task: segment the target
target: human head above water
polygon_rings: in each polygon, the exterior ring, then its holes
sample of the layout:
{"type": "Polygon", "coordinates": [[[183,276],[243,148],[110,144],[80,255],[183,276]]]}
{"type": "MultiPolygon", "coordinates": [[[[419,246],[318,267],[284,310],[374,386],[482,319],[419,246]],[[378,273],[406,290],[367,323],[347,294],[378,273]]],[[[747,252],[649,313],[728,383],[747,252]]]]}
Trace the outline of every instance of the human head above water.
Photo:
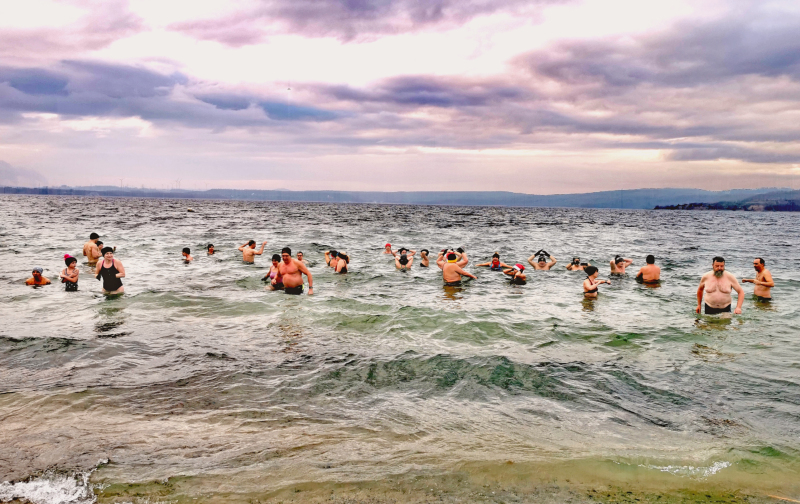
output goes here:
{"type": "Polygon", "coordinates": [[[722,277],[725,270],[725,261],[723,257],[717,255],[712,261],[714,275],[718,277],[722,277]]]}
{"type": "Polygon", "coordinates": [[[113,256],[113,248],[111,247],[104,247],[101,251],[101,255],[104,256],[106,256],[106,254],[111,253],[113,256]]]}
{"type": "Polygon", "coordinates": [[[254,248],[256,244],[255,240],[251,240],[253,239],[249,240],[248,245],[249,246],[254,248]]]}
{"type": "Polygon", "coordinates": [[[649,264],[654,264],[655,260],[654,256],[652,255],[647,255],[646,258],[646,263],[649,264]]]}
{"type": "Polygon", "coordinates": [[[70,254],[65,254],[64,257],[65,264],[69,267],[71,263],[77,263],[77,259],[76,258],[69,255],[70,254]]]}
{"type": "Polygon", "coordinates": [[[212,250],[214,249],[214,245],[209,243],[207,246],[207,250],[212,250]]]}
{"type": "Polygon", "coordinates": [[[420,252],[421,255],[426,256],[430,253],[429,252],[427,249],[422,249],[420,252]]]}
{"type": "Polygon", "coordinates": [[[590,277],[597,273],[598,271],[597,267],[593,266],[587,266],[584,270],[588,277],[590,277]]]}
{"type": "Polygon", "coordinates": [[[754,260],[754,262],[757,261],[763,266],[765,266],[765,260],[763,258],[757,257],[754,260]]]}
{"type": "Polygon", "coordinates": [[[281,256],[278,254],[273,254],[271,259],[272,259],[273,262],[278,262],[281,260],[281,256]]]}
{"type": "Polygon", "coordinates": [[[282,256],[284,254],[291,256],[291,252],[292,254],[290,247],[284,247],[281,252],[282,256]]]}
{"type": "Polygon", "coordinates": [[[572,262],[572,264],[576,264],[576,265],[580,263],[580,258],[578,257],[573,257],[572,262]]]}
{"type": "Polygon", "coordinates": [[[32,271],[33,276],[41,276],[43,273],[43,268],[41,267],[34,267],[32,271]]]}
{"type": "Polygon", "coordinates": [[[182,249],[182,253],[185,254],[190,255],[190,249],[189,247],[185,247],[182,249]]]}
{"type": "Polygon", "coordinates": [[[448,262],[455,262],[457,259],[457,257],[455,253],[451,252],[452,253],[448,253],[446,257],[447,257],[448,262]]]}
{"type": "Polygon", "coordinates": [[[90,235],[90,240],[94,240],[99,239],[99,235],[97,233],[93,232],[90,235]]]}
{"type": "Polygon", "coordinates": [[[500,256],[498,252],[496,252],[492,255],[492,259],[496,259],[495,258],[499,259],[500,256]]]}
{"type": "Polygon", "coordinates": [[[616,264],[620,264],[620,263],[624,262],[624,258],[622,256],[618,255],[616,255],[614,261],[616,264]]]}
{"type": "Polygon", "coordinates": [[[339,252],[335,250],[331,250],[330,253],[331,257],[338,257],[339,252]]]}

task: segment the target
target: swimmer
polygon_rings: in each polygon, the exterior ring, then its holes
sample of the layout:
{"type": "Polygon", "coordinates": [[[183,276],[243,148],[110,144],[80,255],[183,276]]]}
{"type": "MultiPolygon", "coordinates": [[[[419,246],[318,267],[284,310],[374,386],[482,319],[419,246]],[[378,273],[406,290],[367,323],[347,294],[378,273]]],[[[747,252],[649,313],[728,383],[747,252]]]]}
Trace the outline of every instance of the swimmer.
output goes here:
{"type": "Polygon", "coordinates": [[[214,255],[215,250],[213,244],[208,244],[207,249],[207,255],[214,255]]]}
{"type": "Polygon", "coordinates": [[[428,258],[429,251],[426,249],[422,249],[420,252],[420,267],[429,267],[429,256],[428,258]]]}
{"type": "Polygon", "coordinates": [[[640,269],[636,276],[636,280],[645,283],[657,283],[660,279],[660,267],[654,264],[655,260],[654,255],[648,255],[646,258],[646,265],[640,269]]]}
{"type": "Polygon", "coordinates": [[[93,232],[90,235],[89,240],[83,246],[83,256],[87,256],[88,265],[92,266],[96,264],[99,258],[101,257],[100,248],[98,248],[97,243],[99,236],[97,233],[93,232]]]}
{"type": "Polygon", "coordinates": [[[467,265],[469,261],[467,254],[464,249],[465,248],[459,247],[455,251],[461,255],[461,257],[458,262],[459,266],[463,267],[467,265]]]}
{"type": "Polygon", "coordinates": [[[385,246],[383,253],[384,254],[390,254],[394,256],[396,255],[394,251],[393,252],[392,247],[390,243],[386,243],[385,246]]]}
{"type": "Polygon", "coordinates": [[[597,280],[599,272],[596,266],[586,266],[584,271],[587,275],[587,279],[583,283],[584,296],[587,298],[598,298],[598,286],[603,283],[610,284],[610,280],[597,280]]]}
{"type": "Polygon", "coordinates": [[[59,275],[61,281],[65,286],[65,291],[73,292],[78,290],[78,281],[79,271],[77,267],[77,259],[67,254],[64,257],[66,267],[59,275]]]}
{"type": "Polygon", "coordinates": [[[245,263],[254,264],[255,255],[262,255],[267,241],[262,242],[261,248],[257,251],[255,249],[256,243],[253,239],[248,242],[237,249],[243,253],[243,258],[242,258],[245,263]]]}
{"type": "Polygon", "coordinates": [[[569,271],[583,271],[587,267],[592,265],[588,262],[584,263],[580,262],[580,257],[573,257],[572,262],[565,267],[569,271]]]}
{"type": "Polygon", "coordinates": [[[543,249],[542,249],[537,252],[533,254],[527,259],[530,265],[534,267],[535,270],[549,271],[557,262],[556,258],[555,258],[543,249]],[[533,259],[538,256],[536,263],[533,259]],[[550,259],[549,263],[547,259],[550,259]]]}
{"type": "Polygon", "coordinates": [[[396,269],[401,270],[410,270],[413,264],[413,253],[409,256],[407,249],[400,249],[395,257],[395,263],[396,269]]]}
{"type": "Polygon", "coordinates": [[[335,269],[338,262],[338,251],[334,250],[330,250],[325,252],[325,260],[327,265],[335,269]]]}
{"type": "Polygon", "coordinates": [[[26,285],[33,286],[37,286],[50,285],[51,281],[42,275],[43,273],[43,268],[39,267],[35,267],[32,271],[32,277],[26,280],[26,285]]]}
{"type": "Polygon", "coordinates": [[[527,276],[523,273],[525,268],[522,264],[516,263],[513,268],[503,270],[504,274],[511,276],[510,282],[514,285],[525,285],[527,276]]]}
{"type": "Polygon", "coordinates": [[[304,258],[304,254],[301,250],[296,253],[296,257],[298,261],[300,261],[307,266],[307,263],[304,258]]]}
{"type": "Polygon", "coordinates": [[[447,254],[444,258],[440,252],[440,254],[436,264],[441,268],[443,273],[442,275],[445,286],[460,286],[462,282],[462,277],[466,276],[473,279],[477,279],[477,277],[463,270],[458,263],[459,258],[457,253],[451,250],[447,254]]]}
{"type": "Polygon", "coordinates": [[[631,259],[624,258],[618,255],[610,262],[611,274],[616,274],[620,275],[625,273],[626,267],[634,263],[631,259]]]}
{"type": "Polygon", "coordinates": [[[733,274],[725,271],[725,263],[724,258],[717,256],[712,259],[713,269],[702,276],[697,292],[697,305],[695,312],[700,315],[705,293],[705,314],[730,313],[732,301],[731,291],[735,290],[738,296],[737,305],[734,311],[735,314],[741,314],[741,309],[744,299],[744,291],[733,274]]]}
{"type": "Polygon", "coordinates": [[[299,295],[303,293],[303,283],[302,274],[307,275],[309,288],[308,295],[313,295],[313,278],[306,265],[291,257],[291,249],[288,247],[284,247],[281,253],[282,261],[278,266],[279,272],[282,278],[284,286],[284,291],[286,294],[299,295]]]}
{"type": "Polygon", "coordinates": [[[513,267],[504,263],[500,261],[500,256],[498,252],[495,252],[492,256],[491,262],[480,263],[475,265],[478,267],[489,267],[493,271],[503,271],[503,269],[513,268],[513,267]]]}
{"type": "Polygon", "coordinates": [[[182,254],[185,262],[188,263],[194,260],[194,259],[190,254],[190,247],[186,247],[182,249],[182,254]]]}
{"type": "Polygon", "coordinates": [[[755,285],[754,290],[754,294],[758,301],[766,302],[771,301],[771,288],[775,286],[774,281],[769,270],[765,268],[765,262],[763,258],[754,258],[753,265],[756,272],[756,278],[748,279],[742,279],[742,283],[752,283],[755,285]]]}
{"type": "Polygon", "coordinates": [[[282,281],[282,277],[279,270],[279,264],[281,260],[281,256],[278,254],[273,254],[271,260],[272,258],[272,265],[268,273],[263,280],[265,281],[269,281],[270,285],[267,287],[271,290],[283,290],[284,286],[282,281]]]}
{"type": "Polygon", "coordinates": [[[122,263],[113,257],[113,249],[110,247],[106,247],[101,250],[103,260],[98,262],[96,270],[96,277],[99,281],[102,277],[103,285],[102,292],[109,295],[120,294],[124,292],[124,287],[120,279],[125,277],[125,271],[122,263]]]}
{"type": "Polygon", "coordinates": [[[349,256],[343,252],[338,252],[338,261],[334,272],[341,274],[345,274],[348,272],[349,256]]]}

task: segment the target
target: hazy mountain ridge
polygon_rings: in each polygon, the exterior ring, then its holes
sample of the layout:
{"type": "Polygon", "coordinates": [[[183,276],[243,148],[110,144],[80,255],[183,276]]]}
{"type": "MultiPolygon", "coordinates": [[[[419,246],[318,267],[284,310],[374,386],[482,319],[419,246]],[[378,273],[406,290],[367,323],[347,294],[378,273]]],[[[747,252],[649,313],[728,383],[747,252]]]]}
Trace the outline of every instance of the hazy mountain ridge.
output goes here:
{"type": "Polygon", "coordinates": [[[387,192],[369,191],[302,191],[268,190],[212,189],[206,191],[146,189],[108,186],[70,187],[61,186],[38,188],[14,187],[3,187],[2,192],[6,194],[26,194],[105,197],[135,197],[193,199],[215,199],[310,202],[399,204],[428,205],[485,206],[558,207],[600,208],[651,209],[658,206],[670,205],[714,203],[726,200],[741,201],[771,194],[782,194],[791,191],[784,189],[769,188],[753,189],[738,189],[723,191],[677,188],[622,190],[572,194],[540,195],[497,191],[452,191],[387,192]]]}
{"type": "Polygon", "coordinates": [[[721,210],[744,211],[772,211],[793,212],[800,211],[800,191],[774,191],[766,193],[752,196],[748,198],[736,201],[722,201],[709,203],[705,202],[695,202],[687,204],[676,204],[665,206],[656,206],[655,208],[661,210],[721,210]]]}

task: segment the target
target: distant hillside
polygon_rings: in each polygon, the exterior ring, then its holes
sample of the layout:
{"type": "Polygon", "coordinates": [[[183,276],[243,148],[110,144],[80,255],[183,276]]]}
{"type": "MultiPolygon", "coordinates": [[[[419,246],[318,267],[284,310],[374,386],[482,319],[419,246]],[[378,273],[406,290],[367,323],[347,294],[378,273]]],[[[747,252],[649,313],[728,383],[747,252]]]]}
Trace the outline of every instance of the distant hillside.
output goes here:
{"type": "Polygon", "coordinates": [[[776,192],[776,188],[742,189],[723,191],[708,191],[697,189],[681,189],[677,188],[625,190],[575,194],[538,195],[508,192],[379,192],[323,191],[251,190],[213,189],[205,191],[165,190],[108,187],[70,187],[62,186],[41,188],[3,187],[2,192],[6,194],[26,194],[113,197],[126,197],[276,201],[350,203],[479,206],[562,207],[597,208],[648,209],[661,205],[671,205],[691,203],[710,203],[725,200],[742,200],[776,192]]]}
{"type": "Polygon", "coordinates": [[[656,206],[655,209],[674,210],[723,210],[746,211],[766,211],[795,212],[800,211],[800,191],[774,191],[763,194],[755,195],[745,199],[737,201],[721,201],[712,203],[696,202],[685,204],[676,204],[665,206],[656,206]]]}

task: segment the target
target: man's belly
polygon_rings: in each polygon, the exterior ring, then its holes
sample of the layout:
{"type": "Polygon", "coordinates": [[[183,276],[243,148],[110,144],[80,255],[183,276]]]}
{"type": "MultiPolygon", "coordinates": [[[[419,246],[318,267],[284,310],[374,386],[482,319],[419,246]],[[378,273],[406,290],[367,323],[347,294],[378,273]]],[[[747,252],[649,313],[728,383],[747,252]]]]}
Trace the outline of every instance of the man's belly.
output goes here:
{"type": "Polygon", "coordinates": [[[708,305],[714,308],[723,308],[731,304],[732,298],[730,293],[724,293],[719,291],[715,291],[710,293],[706,291],[704,302],[708,305]]]}
{"type": "Polygon", "coordinates": [[[771,297],[771,288],[758,285],[754,287],[754,294],[761,297],[771,297]]]}

